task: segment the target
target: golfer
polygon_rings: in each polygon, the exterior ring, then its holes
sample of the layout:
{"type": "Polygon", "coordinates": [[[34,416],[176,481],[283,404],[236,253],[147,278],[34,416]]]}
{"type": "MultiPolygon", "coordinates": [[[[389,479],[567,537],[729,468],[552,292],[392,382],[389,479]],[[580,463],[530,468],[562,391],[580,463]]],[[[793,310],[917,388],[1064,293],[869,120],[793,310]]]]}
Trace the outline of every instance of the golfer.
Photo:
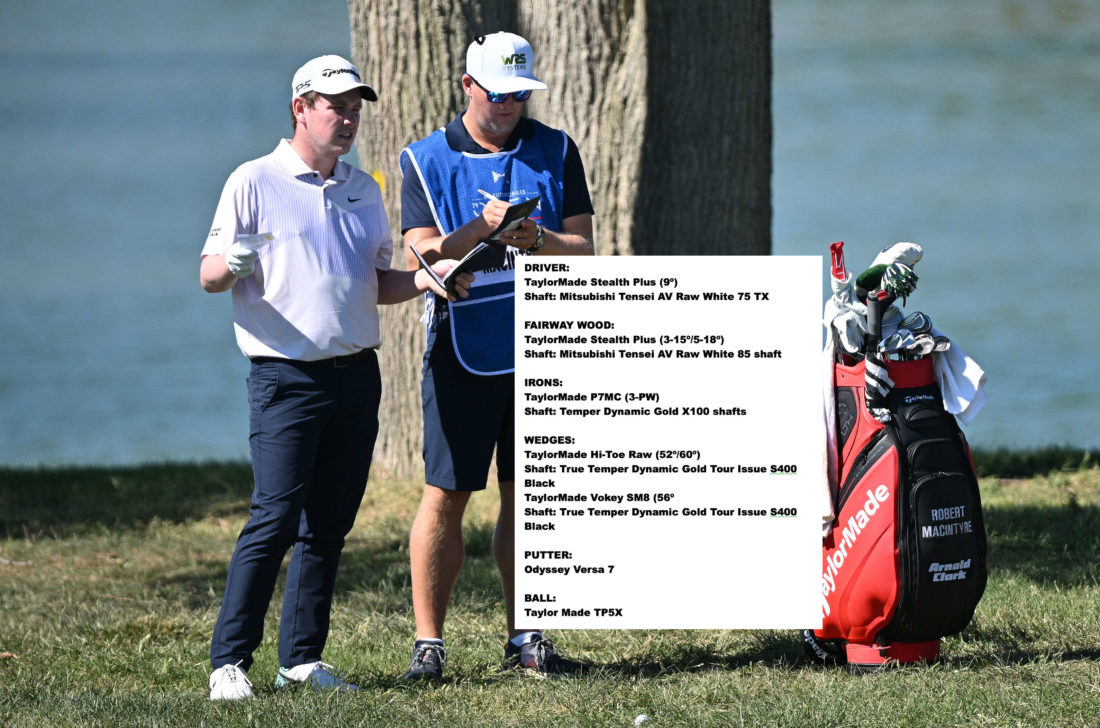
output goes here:
{"type": "Polygon", "coordinates": [[[526,39],[501,31],[478,39],[469,45],[461,87],[467,99],[466,109],[445,127],[402,150],[402,228],[406,244],[430,260],[460,258],[496,229],[509,205],[538,196],[538,207],[522,225],[501,235],[507,253],[478,271],[468,299],[459,306],[435,296],[427,305],[428,332],[422,383],[426,483],[410,537],[412,590],[417,634],[408,679],[441,678],[446,657],[443,636],[445,612],[463,562],[462,518],[471,494],[485,488],[495,448],[500,507],[492,547],[503,585],[509,638],[503,649],[508,662],[544,673],[572,672],[582,666],[561,656],[540,633],[516,629],[514,596],[513,293],[515,255],[591,255],[593,210],[577,145],[564,133],[522,116],[531,91],[547,88],[533,73],[535,54],[526,39]]]}
{"type": "MultiPolygon", "coordinates": [[[[226,182],[202,255],[201,284],[208,293],[232,290],[235,335],[240,349],[249,359],[250,448],[255,484],[248,518],[229,565],[224,597],[211,642],[210,700],[249,698],[253,695],[247,673],[262,636],[264,620],[283,558],[292,545],[280,625],[276,687],[305,683],[321,689],[356,690],[323,660],[339,556],[364,493],[378,427],[377,415],[381,386],[376,351],[381,342],[377,306],[411,299],[433,285],[427,272],[390,271],[392,240],[378,185],[370,176],[338,159],[352,148],[364,101],[376,101],[376,92],[361,80],[357,68],[342,57],[327,55],[308,61],[292,77],[290,110],[293,134],[268,155],[239,166],[226,182]]],[[[443,276],[455,262],[440,260],[432,268],[443,276]]],[[[472,277],[462,275],[457,295],[464,297],[472,277]]]]}

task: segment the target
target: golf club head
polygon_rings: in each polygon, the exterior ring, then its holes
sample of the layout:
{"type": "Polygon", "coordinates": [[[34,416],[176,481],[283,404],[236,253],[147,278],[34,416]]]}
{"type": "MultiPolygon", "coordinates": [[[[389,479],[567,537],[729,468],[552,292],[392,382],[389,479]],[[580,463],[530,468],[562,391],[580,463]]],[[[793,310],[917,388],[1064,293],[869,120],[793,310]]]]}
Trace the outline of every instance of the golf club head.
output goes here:
{"type": "Polygon", "coordinates": [[[898,333],[893,333],[880,342],[879,346],[879,350],[885,354],[895,353],[901,348],[902,336],[898,333]]]}
{"type": "Polygon", "coordinates": [[[935,343],[931,336],[927,334],[921,334],[913,339],[905,348],[911,358],[922,358],[932,353],[934,349],[935,343]]]}
{"type": "Polygon", "coordinates": [[[910,314],[903,319],[901,323],[901,327],[908,329],[915,335],[925,334],[931,331],[932,325],[930,318],[924,313],[919,310],[910,314]]]}

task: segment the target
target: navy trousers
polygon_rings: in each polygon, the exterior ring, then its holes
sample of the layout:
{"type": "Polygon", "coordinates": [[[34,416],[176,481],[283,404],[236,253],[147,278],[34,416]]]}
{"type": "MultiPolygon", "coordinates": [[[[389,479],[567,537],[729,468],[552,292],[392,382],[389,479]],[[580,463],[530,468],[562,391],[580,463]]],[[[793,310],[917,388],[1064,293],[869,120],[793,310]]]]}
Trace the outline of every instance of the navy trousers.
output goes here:
{"type": "Polygon", "coordinates": [[[283,668],[320,660],[328,633],[335,580],[341,552],[364,493],[377,432],[381,382],[375,352],[367,351],[345,366],[334,366],[333,360],[311,363],[264,360],[253,362],[248,382],[250,406],[250,450],[255,482],[248,522],[240,533],[229,567],[224,597],[211,644],[212,668],[235,663],[247,671],[262,639],[265,617],[285,553],[293,546],[287,574],[280,626],[278,657],[283,668]]]}

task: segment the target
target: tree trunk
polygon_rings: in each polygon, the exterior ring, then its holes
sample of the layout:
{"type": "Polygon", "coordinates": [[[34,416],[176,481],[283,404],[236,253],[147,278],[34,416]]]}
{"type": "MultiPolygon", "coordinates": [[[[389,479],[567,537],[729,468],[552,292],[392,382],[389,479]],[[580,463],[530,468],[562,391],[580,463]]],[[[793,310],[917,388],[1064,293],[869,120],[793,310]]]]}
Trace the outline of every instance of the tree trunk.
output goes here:
{"type": "MultiPolygon", "coordinates": [[[[397,157],[402,148],[449,122],[465,103],[459,82],[465,67],[465,50],[474,36],[516,25],[514,3],[498,0],[348,0],[353,59],[367,83],[378,91],[379,101],[365,106],[357,148],[360,166],[374,175],[381,183],[395,248],[393,267],[405,270],[405,254],[400,229],[400,170],[397,157]]],[[[421,298],[403,304],[380,307],[382,345],[379,354],[383,383],[379,434],[375,449],[376,471],[419,481],[423,478],[420,376],[425,339],[424,325],[417,323],[424,306],[421,298]]]]}
{"type": "MultiPolygon", "coordinates": [[[[365,110],[358,148],[360,164],[380,180],[395,242],[395,267],[405,268],[400,222],[398,153],[404,146],[450,121],[465,104],[459,82],[465,66],[465,49],[474,36],[507,29],[528,38],[535,52],[535,72],[550,88],[534,94],[526,109],[531,116],[565,131],[579,144],[595,208],[595,238],[597,254],[769,254],[771,249],[771,0],[712,2],[672,0],[414,0],[349,0],[353,59],[380,97],[365,110]]],[[[418,324],[420,301],[382,308],[383,347],[380,355],[384,388],[376,468],[418,481],[422,476],[419,382],[424,339],[423,326],[418,324]]]]}

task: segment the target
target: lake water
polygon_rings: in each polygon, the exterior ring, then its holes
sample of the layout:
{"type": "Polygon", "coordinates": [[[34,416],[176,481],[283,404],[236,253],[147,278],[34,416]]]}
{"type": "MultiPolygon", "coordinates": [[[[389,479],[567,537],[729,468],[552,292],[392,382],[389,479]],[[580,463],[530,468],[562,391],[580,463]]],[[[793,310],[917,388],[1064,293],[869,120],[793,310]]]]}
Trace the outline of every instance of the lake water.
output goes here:
{"type": "MultiPolygon", "coordinates": [[[[232,341],[230,297],[205,295],[198,286],[198,256],[224,179],[237,163],[269,152],[289,128],[286,112],[289,77],[300,63],[322,52],[348,53],[348,21],[344,1],[166,2],[7,2],[0,11],[0,70],[10,98],[0,140],[6,172],[0,184],[2,266],[0,277],[0,465],[93,464],[244,458],[247,454],[246,362],[232,341]]],[[[1100,268],[1100,124],[1100,8],[1084,0],[1026,3],[1021,0],[972,0],[966,3],[774,0],[775,254],[826,254],[829,242],[845,239],[850,267],[859,270],[888,242],[911,239],[925,245],[920,284],[908,308],[920,308],[988,370],[990,403],[966,433],[977,446],[1067,444],[1093,448],[1100,439],[1100,391],[1093,381],[1100,347],[1090,335],[1100,300],[1095,284],[1100,268]]]]}

